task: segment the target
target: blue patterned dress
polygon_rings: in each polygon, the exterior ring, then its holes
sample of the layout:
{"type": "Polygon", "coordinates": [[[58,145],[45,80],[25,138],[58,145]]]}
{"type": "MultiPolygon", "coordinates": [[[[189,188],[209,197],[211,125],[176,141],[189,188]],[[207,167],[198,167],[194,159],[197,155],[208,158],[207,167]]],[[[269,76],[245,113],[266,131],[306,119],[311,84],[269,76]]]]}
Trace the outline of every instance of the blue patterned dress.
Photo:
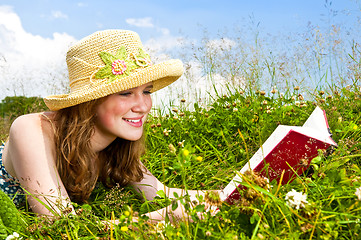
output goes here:
{"type": "Polygon", "coordinates": [[[2,158],[2,154],[4,149],[3,143],[0,147],[0,189],[4,192],[13,200],[14,204],[18,206],[24,203],[25,201],[25,195],[23,190],[20,185],[18,180],[11,176],[6,170],[3,164],[2,158]]]}

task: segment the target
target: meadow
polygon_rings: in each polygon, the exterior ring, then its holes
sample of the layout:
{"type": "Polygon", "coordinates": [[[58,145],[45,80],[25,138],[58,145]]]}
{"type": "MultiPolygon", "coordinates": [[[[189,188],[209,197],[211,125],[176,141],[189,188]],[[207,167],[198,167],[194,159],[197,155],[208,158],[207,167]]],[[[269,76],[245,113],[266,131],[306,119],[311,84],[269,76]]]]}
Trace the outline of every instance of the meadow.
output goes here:
{"type": "Polygon", "coordinates": [[[144,202],[128,188],[117,187],[112,189],[97,188],[88,204],[77,205],[77,215],[63,215],[50,222],[43,218],[32,215],[25,207],[20,210],[21,216],[25,220],[26,226],[19,234],[25,239],[214,239],[359,239],[361,210],[361,197],[357,190],[361,185],[360,179],[361,141],[360,119],[361,105],[359,88],[350,87],[328,94],[320,92],[315,101],[303,101],[298,93],[301,90],[296,87],[288,96],[282,96],[276,92],[267,97],[262,91],[245,93],[242,89],[232,94],[221,96],[206,109],[195,104],[193,112],[186,109],[187,100],[183,99],[164,116],[154,115],[150,116],[146,128],[148,133],[147,142],[147,152],[143,160],[152,173],[169,186],[191,189],[222,189],[235,174],[235,170],[239,170],[279,124],[292,125],[302,125],[317,104],[326,111],[333,137],[339,146],[329,155],[324,155],[321,151],[319,156],[312,160],[310,169],[291,183],[282,186],[272,181],[269,188],[260,187],[252,176],[248,176],[246,186],[255,191],[245,193],[241,201],[234,205],[217,202],[217,196],[210,195],[191,208],[194,203],[189,202],[186,197],[179,197],[179,202],[164,198],[161,191],[158,198],[151,202],[144,202]],[[152,224],[141,214],[171,204],[183,204],[187,210],[187,217],[181,221],[152,224]],[[307,195],[307,204],[297,209],[284,199],[292,189],[307,195]],[[217,205],[220,211],[214,215],[210,212],[204,212],[205,202],[217,205]],[[101,220],[121,219],[121,223],[116,226],[106,226],[101,220]],[[139,223],[131,223],[134,215],[139,217],[139,223]],[[203,218],[198,217],[203,212],[203,218]]]}
{"type": "MultiPolygon", "coordinates": [[[[14,213],[22,224],[20,228],[8,227],[6,234],[17,232],[12,239],[310,239],[361,239],[361,100],[360,75],[361,67],[360,46],[357,42],[347,43],[340,40],[340,29],[336,27],[328,31],[326,35],[316,28],[311,29],[304,38],[303,45],[293,48],[300,42],[295,38],[289,45],[294,51],[285,50],[277,55],[269,50],[262,39],[256,38],[247,44],[240,38],[225,38],[215,46],[215,42],[205,38],[201,47],[190,46],[192,54],[182,56],[187,63],[198,61],[203,78],[207,80],[206,90],[197,88],[185,88],[175,93],[174,89],[184,85],[196,84],[199,79],[192,79],[192,66],[186,67],[185,77],[172,88],[173,99],[152,111],[145,126],[147,151],[142,160],[150,171],[168,186],[203,190],[222,189],[246,163],[279,124],[301,126],[317,105],[326,111],[333,138],[339,146],[329,152],[319,152],[319,156],[311,160],[311,168],[291,182],[281,185],[274,181],[267,185],[261,184],[256,174],[243,175],[246,188],[240,201],[232,205],[220,202],[218,196],[209,192],[206,197],[200,197],[198,203],[191,202],[187,196],[176,196],[169,200],[161,190],[154,201],[143,201],[127,187],[117,187],[110,189],[100,186],[93,193],[88,203],[80,205],[75,204],[77,214],[63,214],[51,220],[34,215],[24,206],[14,213]],[[176,207],[181,203],[186,210],[184,219],[171,220],[158,223],[150,223],[143,213],[166,206],[176,207]],[[290,194],[298,194],[302,200],[297,204],[290,200],[290,194]],[[220,211],[205,211],[205,204],[215,205],[220,211]],[[104,224],[104,220],[111,222],[116,219],[120,221],[118,225],[104,224]],[[216,85],[219,80],[226,81],[225,85],[216,85]],[[136,216],[139,222],[131,221],[136,216]]],[[[5,141],[8,128],[16,115],[45,109],[41,103],[33,99],[35,104],[19,110],[12,109],[2,114],[1,138],[5,141]]]]}

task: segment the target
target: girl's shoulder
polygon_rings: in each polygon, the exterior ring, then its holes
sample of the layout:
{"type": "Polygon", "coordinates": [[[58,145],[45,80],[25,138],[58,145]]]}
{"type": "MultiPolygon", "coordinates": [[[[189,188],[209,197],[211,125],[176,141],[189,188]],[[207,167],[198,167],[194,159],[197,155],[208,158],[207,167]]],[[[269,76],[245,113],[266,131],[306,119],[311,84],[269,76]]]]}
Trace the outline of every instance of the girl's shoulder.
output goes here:
{"type": "Polygon", "coordinates": [[[10,128],[9,137],[22,137],[31,136],[34,140],[38,137],[44,138],[44,137],[48,138],[52,138],[54,134],[54,128],[52,120],[52,113],[40,112],[42,113],[34,113],[22,115],[15,119],[10,128]]]}
{"type": "Polygon", "coordinates": [[[4,148],[3,157],[4,166],[13,177],[20,177],[16,174],[14,166],[24,165],[33,166],[45,165],[48,162],[52,162],[54,158],[54,133],[50,122],[44,117],[44,113],[34,113],[23,115],[15,119],[10,128],[9,136],[4,148]]]}

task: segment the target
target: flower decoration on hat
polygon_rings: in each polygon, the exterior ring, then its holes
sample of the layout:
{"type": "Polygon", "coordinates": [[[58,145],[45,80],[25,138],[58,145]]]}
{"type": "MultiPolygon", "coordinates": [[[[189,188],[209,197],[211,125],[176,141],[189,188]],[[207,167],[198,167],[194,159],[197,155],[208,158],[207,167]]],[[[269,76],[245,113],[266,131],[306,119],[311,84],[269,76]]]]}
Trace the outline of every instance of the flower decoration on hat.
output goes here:
{"type": "Polygon", "coordinates": [[[152,61],[151,63],[149,55],[145,53],[143,49],[140,48],[139,50],[139,54],[138,56],[134,56],[135,60],[136,60],[136,64],[139,66],[144,66],[142,67],[150,66],[152,65],[152,61]]]}
{"type": "Polygon", "coordinates": [[[140,47],[138,55],[132,54],[129,55],[125,47],[123,46],[117,51],[116,55],[113,55],[104,51],[100,52],[99,55],[105,64],[106,65],[95,74],[95,78],[100,79],[108,78],[110,83],[114,81],[114,80],[122,78],[128,76],[132,71],[141,67],[143,68],[152,65],[149,55],[144,52],[140,47]]]}

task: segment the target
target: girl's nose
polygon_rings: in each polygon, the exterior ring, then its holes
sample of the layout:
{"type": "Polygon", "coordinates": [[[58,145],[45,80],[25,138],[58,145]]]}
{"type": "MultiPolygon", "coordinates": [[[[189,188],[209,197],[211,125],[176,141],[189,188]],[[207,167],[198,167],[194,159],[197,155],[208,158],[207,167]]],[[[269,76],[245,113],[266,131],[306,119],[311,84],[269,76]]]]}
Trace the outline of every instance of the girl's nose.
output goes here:
{"type": "Polygon", "coordinates": [[[146,95],[142,93],[143,94],[136,94],[135,97],[134,106],[133,104],[132,111],[135,112],[144,113],[148,113],[150,110],[152,106],[152,101],[150,95],[146,95]]]}

